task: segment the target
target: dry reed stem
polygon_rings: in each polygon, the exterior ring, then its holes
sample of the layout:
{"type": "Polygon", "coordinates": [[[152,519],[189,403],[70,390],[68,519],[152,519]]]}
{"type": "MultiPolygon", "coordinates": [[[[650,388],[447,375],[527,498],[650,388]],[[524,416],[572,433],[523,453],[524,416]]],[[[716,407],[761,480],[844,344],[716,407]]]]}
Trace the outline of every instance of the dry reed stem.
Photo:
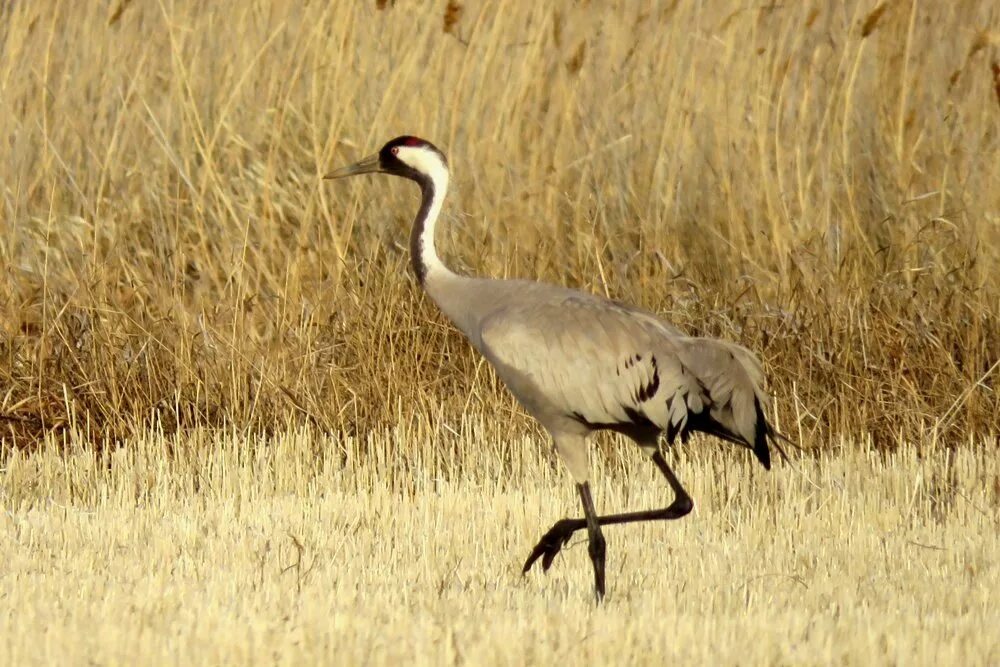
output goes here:
{"type": "MultiPolygon", "coordinates": [[[[230,10],[184,0],[99,7],[90,3],[7,4],[0,13],[0,133],[7,151],[0,165],[0,434],[6,446],[32,447],[42,435],[72,427],[112,438],[129,437],[154,423],[167,430],[228,425],[275,431],[294,421],[358,436],[391,425],[399,412],[434,416],[443,428],[469,410],[507,416],[520,410],[407,277],[405,239],[415,197],[408,185],[378,180],[324,186],[317,176],[403,132],[427,136],[448,151],[456,173],[442,245],[455,266],[481,274],[538,278],[593,290],[647,306],[694,334],[725,336],[758,351],[767,364],[782,426],[810,448],[825,448],[842,433],[871,436],[878,447],[919,438],[935,423],[945,444],[993,437],[1000,419],[995,363],[1000,356],[1000,171],[994,77],[978,75],[993,3],[796,4],[755,8],[732,2],[652,4],[629,1],[599,19],[587,6],[551,10],[543,3],[489,4],[459,13],[444,6],[273,2],[230,10]]],[[[535,431],[529,419],[509,419],[512,438],[535,431]]]]}

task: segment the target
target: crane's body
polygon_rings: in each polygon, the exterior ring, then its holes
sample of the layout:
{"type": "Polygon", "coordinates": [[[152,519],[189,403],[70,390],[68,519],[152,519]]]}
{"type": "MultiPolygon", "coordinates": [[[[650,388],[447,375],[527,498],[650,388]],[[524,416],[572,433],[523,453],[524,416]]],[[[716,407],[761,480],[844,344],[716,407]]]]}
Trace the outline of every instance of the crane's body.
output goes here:
{"type": "Polygon", "coordinates": [[[763,370],[753,354],[741,346],[720,340],[690,337],[646,311],[582,291],[528,280],[500,280],[458,275],[446,267],[436,252],[435,231],[450,177],[445,156],[429,142],[412,137],[400,137],[386,144],[378,154],[328,175],[332,178],[375,172],[391,173],[414,180],[421,186],[422,200],[410,237],[411,261],[420,284],[443,312],[490,363],[520,404],[550,432],[557,450],[577,484],[586,518],[559,520],[537,545],[523,568],[526,573],[540,556],[545,570],[575,530],[588,528],[597,597],[603,597],[605,548],[601,525],[680,518],[691,510],[693,503],[659,452],[658,439],[663,433],[671,443],[678,434],[685,440],[692,431],[703,431],[750,449],[765,468],[770,468],[769,440],[775,435],[764,414],[763,370]],[[663,509],[598,517],[590,493],[586,437],[597,430],[614,430],[629,436],[653,459],[675,492],[675,502],[663,509]]]}

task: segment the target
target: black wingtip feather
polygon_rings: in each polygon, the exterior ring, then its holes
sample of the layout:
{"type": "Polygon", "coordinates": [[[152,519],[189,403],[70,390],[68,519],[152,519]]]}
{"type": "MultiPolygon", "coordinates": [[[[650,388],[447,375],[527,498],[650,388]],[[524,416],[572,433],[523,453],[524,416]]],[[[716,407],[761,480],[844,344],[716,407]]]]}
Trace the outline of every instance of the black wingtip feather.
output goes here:
{"type": "Polygon", "coordinates": [[[674,424],[672,421],[669,421],[667,427],[666,433],[666,437],[668,444],[673,445],[679,430],[679,426],[674,424]]]}
{"type": "Polygon", "coordinates": [[[758,400],[755,399],[756,419],[753,451],[756,457],[767,471],[771,469],[771,456],[768,444],[768,436],[771,430],[758,400]]]}

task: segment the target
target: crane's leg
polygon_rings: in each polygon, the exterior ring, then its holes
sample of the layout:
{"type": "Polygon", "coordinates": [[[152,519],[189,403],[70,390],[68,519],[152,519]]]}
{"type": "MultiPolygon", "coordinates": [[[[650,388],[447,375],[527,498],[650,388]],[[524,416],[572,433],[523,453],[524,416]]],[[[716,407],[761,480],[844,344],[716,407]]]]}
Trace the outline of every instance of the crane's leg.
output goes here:
{"type": "MultiPolygon", "coordinates": [[[[585,519],[573,520],[565,519],[556,525],[565,525],[570,521],[573,527],[566,532],[564,537],[558,536],[552,538],[560,540],[555,548],[556,553],[575,530],[584,528],[588,529],[589,545],[588,550],[593,567],[595,582],[595,593],[599,603],[605,595],[605,565],[606,543],[592,497],[588,481],[589,473],[586,438],[578,435],[553,434],[554,444],[557,452],[576,482],[585,515],[585,519]]],[[[525,565],[525,573],[533,559],[529,559],[529,565],[525,565]]]]}
{"type": "Polygon", "coordinates": [[[588,551],[593,565],[595,580],[595,592],[598,603],[602,600],[605,594],[605,560],[606,544],[592,498],[588,482],[583,482],[578,488],[581,499],[583,505],[589,540],[588,551]]]}
{"type": "MultiPolygon", "coordinates": [[[[598,516],[596,520],[598,531],[600,526],[649,521],[654,521],[678,519],[688,514],[693,507],[693,502],[657,448],[650,455],[652,460],[660,470],[675,493],[675,499],[670,505],[662,509],[598,516]]],[[[522,572],[526,574],[541,556],[543,570],[547,571],[556,556],[576,531],[590,526],[587,519],[574,519],[566,518],[555,523],[552,527],[541,539],[532,551],[525,563],[522,572]]],[[[597,566],[595,560],[595,576],[597,566]]],[[[584,482],[580,487],[587,486],[584,482]]],[[[581,497],[584,493],[581,487],[581,497]]],[[[587,508],[585,499],[585,513],[587,508]]]]}

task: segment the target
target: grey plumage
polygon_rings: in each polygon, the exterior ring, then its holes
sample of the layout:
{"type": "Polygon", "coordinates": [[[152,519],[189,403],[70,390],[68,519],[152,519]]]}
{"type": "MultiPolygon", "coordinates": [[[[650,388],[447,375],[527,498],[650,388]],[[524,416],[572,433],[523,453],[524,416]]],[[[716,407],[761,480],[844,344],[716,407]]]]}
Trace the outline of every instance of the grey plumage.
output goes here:
{"type": "Polygon", "coordinates": [[[770,400],[763,390],[764,376],[761,365],[750,351],[731,342],[687,336],[647,311],[585,292],[527,280],[496,280],[455,275],[439,260],[434,243],[435,225],[448,184],[447,160],[432,144],[412,137],[400,137],[386,144],[378,155],[330,175],[334,177],[377,171],[408,177],[421,185],[422,204],[410,238],[414,269],[423,287],[450,320],[487,359],[516,398],[552,435],[555,446],[577,483],[587,518],[561,520],[542,538],[524,566],[525,573],[540,556],[545,569],[576,529],[588,528],[598,599],[604,595],[604,540],[600,525],[679,518],[691,510],[692,502],[660,454],[657,443],[661,432],[671,442],[679,435],[685,442],[691,432],[702,431],[750,449],[766,468],[770,468],[769,439],[775,435],[763,412],[770,400]],[[597,517],[589,491],[586,437],[605,428],[630,436],[653,459],[675,491],[675,501],[666,509],[597,517]]]}

